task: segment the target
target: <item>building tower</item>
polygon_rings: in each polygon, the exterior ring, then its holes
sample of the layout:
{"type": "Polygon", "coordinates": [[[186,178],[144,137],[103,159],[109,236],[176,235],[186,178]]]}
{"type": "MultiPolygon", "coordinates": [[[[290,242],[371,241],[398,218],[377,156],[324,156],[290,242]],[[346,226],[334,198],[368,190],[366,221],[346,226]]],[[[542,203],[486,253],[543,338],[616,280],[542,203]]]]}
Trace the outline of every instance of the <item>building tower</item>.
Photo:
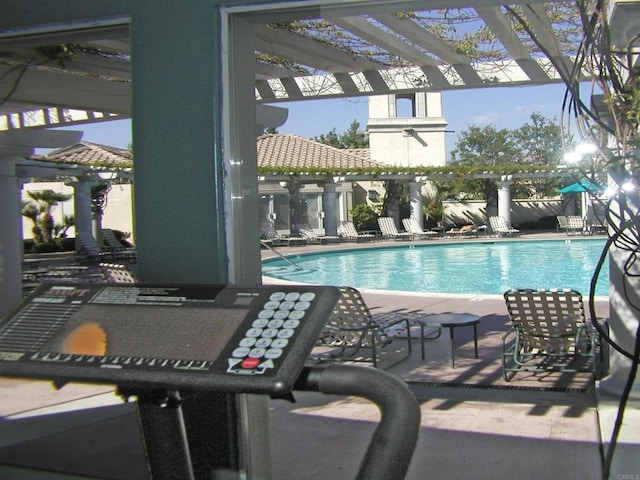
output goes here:
{"type": "Polygon", "coordinates": [[[416,92],[410,93],[385,95],[369,97],[369,117],[367,125],[369,136],[371,159],[380,162],[396,166],[414,167],[421,166],[440,166],[446,164],[445,130],[447,123],[442,114],[441,92],[416,92]]]}

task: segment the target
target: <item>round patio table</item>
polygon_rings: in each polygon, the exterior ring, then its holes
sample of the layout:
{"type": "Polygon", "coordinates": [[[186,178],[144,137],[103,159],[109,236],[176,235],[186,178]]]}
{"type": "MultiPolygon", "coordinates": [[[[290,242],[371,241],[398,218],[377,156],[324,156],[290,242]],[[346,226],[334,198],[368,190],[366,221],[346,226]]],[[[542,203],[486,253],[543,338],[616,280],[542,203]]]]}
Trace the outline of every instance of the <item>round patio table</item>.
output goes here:
{"type": "Polygon", "coordinates": [[[416,321],[420,327],[420,335],[422,359],[425,360],[425,349],[424,345],[425,337],[425,328],[449,328],[451,348],[451,364],[453,369],[455,366],[454,329],[459,327],[472,326],[473,327],[475,358],[478,358],[477,326],[480,321],[480,316],[466,313],[444,313],[442,314],[435,314],[429,315],[422,319],[416,321]]]}

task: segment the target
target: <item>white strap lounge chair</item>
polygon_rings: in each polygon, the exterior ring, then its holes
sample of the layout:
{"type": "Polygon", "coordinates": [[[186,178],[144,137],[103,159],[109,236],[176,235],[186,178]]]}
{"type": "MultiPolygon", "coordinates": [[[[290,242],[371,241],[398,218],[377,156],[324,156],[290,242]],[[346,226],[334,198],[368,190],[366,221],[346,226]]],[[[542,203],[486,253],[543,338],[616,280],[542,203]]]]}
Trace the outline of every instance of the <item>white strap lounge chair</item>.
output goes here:
{"type": "Polygon", "coordinates": [[[402,240],[413,240],[415,236],[411,233],[407,232],[399,232],[394,221],[392,217],[380,217],[377,219],[383,238],[387,239],[402,240]]]}
{"type": "Polygon", "coordinates": [[[513,289],[503,293],[511,323],[511,329],[502,337],[502,352],[503,374],[504,380],[509,382],[518,371],[544,372],[551,371],[571,372],[586,371],[598,373],[600,357],[596,354],[599,335],[591,323],[587,322],[581,293],[571,289],[513,289]]]}
{"type": "Polygon", "coordinates": [[[359,233],[354,225],[352,221],[341,221],[338,225],[337,231],[339,236],[346,241],[375,241],[375,235],[368,233],[359,233]]]}
{"type": "Polygon", "coordinates": [[[508,236],[517,236],[521,233],[518,229],[512,228],[504,218],[500,216],[493,216],[489,218],[489,219],[492,232],[496,235],[501,237],[508,236]]]}
{"type": "Polygon", "coordinates": [[[340,287],[340,298],[327,322],[324,330],[316,345],[320,347],[332,347],[330,351],[324,355],[312,355],[315,359],[331,358],[344,361],[363,362],[371,362],[374,367],[378,367],[381,354],[388,355],[393,354],[393,365],[397,364],[410,356],[412,351],[411,336],[407,333],[406,338],[407,343],[397,348],[391,346],[394,341],[394,337],[402,332],[409,332],[411,325],[408,318],[397,318],[382,322],[377,322],[372,315],[359,291],[352,287],[340,287]]]}
{"type": "Polygon", "coordinates": [[[439,235],[438,233],[433,231],[425,231],[419,224],[415,218],[406,218],[402,220],[405,231],[414,235],[414,238],[419,239],[433,238],[439,235]]]}
{"type": "Polygon", "coordinates": [[[293,231],[297,231],[300,236],[306,240],[308,244],[318,244],[337,243],[341,240],[339,236],[334,236],[320,235],[316,233],[313,229],[310,224],[306,223],[302,223],[300,224],[296,224],[293,231]]]}

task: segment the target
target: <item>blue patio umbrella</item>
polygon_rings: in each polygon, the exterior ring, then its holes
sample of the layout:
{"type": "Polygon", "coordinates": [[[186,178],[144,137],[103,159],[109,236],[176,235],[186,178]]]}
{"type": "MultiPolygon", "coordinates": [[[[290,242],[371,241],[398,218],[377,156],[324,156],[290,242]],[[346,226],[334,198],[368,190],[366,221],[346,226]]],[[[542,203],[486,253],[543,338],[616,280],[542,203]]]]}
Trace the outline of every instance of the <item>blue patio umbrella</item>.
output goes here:
{"type": "Polygon", "coordinates": [[[575,183],[562,188],[557,191],[560,193],[569,193],[592,192],[603,191],[605,188],[595,184],[586,179],[584,179],[575,183]]]}

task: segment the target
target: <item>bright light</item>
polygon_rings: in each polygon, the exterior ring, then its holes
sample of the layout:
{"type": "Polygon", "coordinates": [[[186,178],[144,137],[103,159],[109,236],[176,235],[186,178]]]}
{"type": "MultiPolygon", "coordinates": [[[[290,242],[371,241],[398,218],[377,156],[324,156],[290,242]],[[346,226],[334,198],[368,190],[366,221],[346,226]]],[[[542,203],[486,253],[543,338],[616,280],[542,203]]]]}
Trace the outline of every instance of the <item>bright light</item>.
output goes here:
{"type": "Polygon", "coordinates": [[[635,190],[636,187],[635,186],[631,181],[626,181],[628,182],[623,183],[621,187],[622,191],[626,192],[630,192],[635,190]]]}
{"type": "Polygon", "coordinates": [[[579,153],[575,151],[571,152],[569,152],[565,153],[563,158],[565,163],[577,163],[582,159],[582,155],[579,153]]]}
{"type": "Polygon", "coordinates": [[[575,148],[577,153],[581,154],[582,155],[586,155],[595,153],[598,149],[597,146],[592,143],[588,142],[584,142],[586,143],[579,143],[575,148]]]}

